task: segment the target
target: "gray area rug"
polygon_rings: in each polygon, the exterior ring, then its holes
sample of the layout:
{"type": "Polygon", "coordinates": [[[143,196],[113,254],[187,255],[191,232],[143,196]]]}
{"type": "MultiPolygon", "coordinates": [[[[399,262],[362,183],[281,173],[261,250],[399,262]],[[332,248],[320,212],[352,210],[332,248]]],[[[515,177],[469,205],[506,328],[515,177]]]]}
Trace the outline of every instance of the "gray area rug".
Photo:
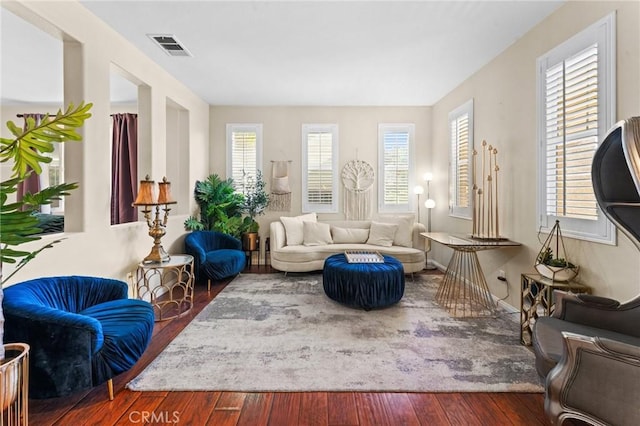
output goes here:
{"type": "Polygon", "coordinates": [[[415,280],[407,279],[405,295],[399,303],[387,309],[366,311],[349,308],[332,301],[324,294],[321,274],[248,274],[237,277],[197,316],[142,373],[127,385],[134,391],[208,390],[256,392],[261,391],[396,391],[419,392],[543,392],[534,365],[534,355],[519,343],[519,326],[511,314],[501,310],[496,318],[453,318],[435,303],[435,293],[441,278],[437,276],[416,275],[415,280]]]}

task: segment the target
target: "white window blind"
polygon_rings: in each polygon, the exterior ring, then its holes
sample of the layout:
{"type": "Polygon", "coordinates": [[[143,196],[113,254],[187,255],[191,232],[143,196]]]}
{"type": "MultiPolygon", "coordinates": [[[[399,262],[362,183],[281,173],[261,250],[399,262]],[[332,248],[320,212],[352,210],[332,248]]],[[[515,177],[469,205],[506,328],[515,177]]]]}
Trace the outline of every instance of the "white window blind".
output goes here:
{"type": "Polygon", "coordinates": [[[399,211],[406,212],[412,211],[412,199],[409,192],[411,183],[413,179],[413,163],[412,156],[413,148],[414,124],[379,124],[379,173],[380,177],[379,192],[379,212],[395,212],[399,211]]]}
{"type": "Polygon", "coordinates": [[[614,228],[599,210],[592,187],[591,168],[594,154],[609,128],[614,124],[615,62],[614,15],[610,15],[555,48],[538,59],[540,159],[540,177],[539,224],[542,230],[549,230],[556,220],[560,220],[564,235],[589,240],[613,243],[615,239],[614,228]]]}
{"type": "Polygon", "coordinates": [[[303,125],[303,132],[303,212],[337,212],[338,203],[337,198],[337,125],[303,125]]]}
{"type": "Polygon", "coordinates": [[[598,144],[598,50],[595,44],[547,70],[546,75],[546,187],[547,194],[546,211],[548,215],[561,216],[592,220],[598,220],[598,210],[591,182],[591,163],[598,144]]]}
{"type": "Polygon", "coordinates": [[[228,149],[227,176],[232,178],[234,183],[236,190],[241,192],[248,180],[255,180],[258,168],[261,164],[261,150],[262,128],[262,124],[227,124],[227,145],[228,149]]]}
{"type": "Polygon", "coordinates": [[[472,204],[471,194],[473,173],[471,159],[473,152],[473,100],[471,100],[449,113],[450,149],[450,215],[465,218],[471,218],[472,204]]]}

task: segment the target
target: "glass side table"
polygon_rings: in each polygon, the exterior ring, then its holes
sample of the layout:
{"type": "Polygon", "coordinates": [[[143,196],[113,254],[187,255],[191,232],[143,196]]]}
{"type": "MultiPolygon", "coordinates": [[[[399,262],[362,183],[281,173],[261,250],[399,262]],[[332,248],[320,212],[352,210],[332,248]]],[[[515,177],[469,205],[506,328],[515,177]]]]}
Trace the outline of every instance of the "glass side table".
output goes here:
{"type": "Polygon", "coordinates": [[[156,316],[156,322],[175,318],[183,315],[190,311],[193,306],[194,285],[193,268],[193,257],[189,255],[171,255],[169,261],[158,263],[154,262],[148,263],[141,262],[137,267],[134,292],[136,298],[150,302],[154,308],[156,316]]]}
{"type": "Polygon", "coordinates": [[[572,281],[554,281],[539,274],[533,273],[521,274],[521,306],[520,339],[522,345],[532,345],[532,329],[535,322],[538,317],[551,315],[555,309],[555,302],[553,298],[553,291],[556,289],[576,293],[591,293],[591,288],[582,284],[572,281]]]}

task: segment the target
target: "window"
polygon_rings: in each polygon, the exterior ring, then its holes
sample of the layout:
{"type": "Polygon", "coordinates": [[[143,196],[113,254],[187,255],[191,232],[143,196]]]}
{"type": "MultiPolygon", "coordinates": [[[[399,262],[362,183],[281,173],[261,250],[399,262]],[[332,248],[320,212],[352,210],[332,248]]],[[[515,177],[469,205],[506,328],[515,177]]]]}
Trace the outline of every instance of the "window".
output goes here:
{"type": "Polygon", "coordinates": [[[337,171],[338,143],[338,126],[330,124],[304,124],[302,128],[302,169],[303,173],[302,180],[303,189],[302,212],[315,212],[336,213],[338,209],[337,184],[338,180],[337,171]]]}
{"type": "MultiPolygon", "coordinates": [[[[64,182],[64,144],[56,144],[54,146],[54,151],[49,154],[51,162],[46,165],[48,179],[48,183],[44,184],[41,182],[42,187],[58,185],[64,182]]],[[[55,214],[64,214],[64,201],[65,197],[62,197],[58,200],[51,201],[51,212],[55,214]]],[[[43,166],[43,171],[46,169],[43,166]]]]}
{"type": "Polygon", "coordinates": [[[599,210],[592,188],[591,171],[592,159],[599,144],[614,123],[615,94],[614,49],[614,15],[610,15],[552,50],[538,59],[539,115],[538,121],[540,142],[539,157],[540,176],[539,225],[544,232],[550,230],[556,220],[560,220],[564,235],[588,240],[615,243],[614,227],[599,210]]]}
{"type": "Polygon", "coordinates": [[[413,155],[414,147],[414,138],[415,128],[414,124],[379,124],[378,135],[379,140],[378,157],[379,168],[378,205],[380,212],[413,212],[413,199],[410,195],[410,185],[413,181],[414,167],[413,155]]]}
{"type": "Polygon", "coordinates": [[[473,176],[472,157],[474,148],[473,121],[473,98],[449,113],[448,120],[449,120],[450,138],[449,197],[450,215],[456,217],[471,219],[472,215],[472,187],[473,176]]]}
{"type": "Polygon", "coordinates": [[[227,124],[227,151],[228,155],[227,164],[227,177],[232,177],[236,191],[241,191],[248,179],[255,180],[258,168],[262,163],[262,124],[227,124]]]}

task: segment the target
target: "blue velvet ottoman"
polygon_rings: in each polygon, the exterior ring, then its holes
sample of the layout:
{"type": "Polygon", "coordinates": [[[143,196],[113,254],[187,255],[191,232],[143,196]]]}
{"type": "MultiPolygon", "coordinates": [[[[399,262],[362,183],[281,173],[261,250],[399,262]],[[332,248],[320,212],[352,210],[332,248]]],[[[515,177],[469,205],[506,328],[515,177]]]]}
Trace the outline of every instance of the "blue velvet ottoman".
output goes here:
{"type": "Polygon", "coordinates": [[[403,297],[405,285],[404,269],[401,262],[390,256],[384,256],[384,263],[348,263],[344,254],[338,254],[328,257],[325,261],[323,271],[323,285],[326,296],[342,304],[352,307],[368,310],[389,306],[396,303],[403,297]]]}

